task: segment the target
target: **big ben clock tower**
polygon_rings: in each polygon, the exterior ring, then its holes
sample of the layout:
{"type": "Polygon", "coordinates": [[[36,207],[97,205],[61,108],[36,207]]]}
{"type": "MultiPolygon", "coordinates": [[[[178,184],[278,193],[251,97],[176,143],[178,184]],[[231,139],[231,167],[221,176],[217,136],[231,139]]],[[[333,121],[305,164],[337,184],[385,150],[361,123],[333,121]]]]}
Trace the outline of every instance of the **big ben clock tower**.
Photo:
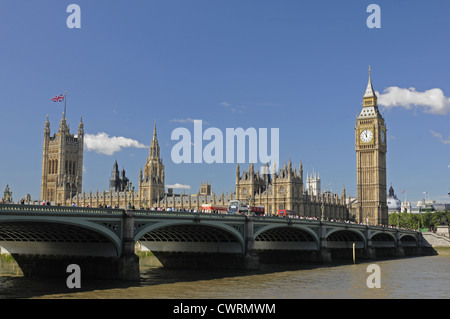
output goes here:
{"type": "Polygon", "coordinates": [[[363,106],[360,114],[357,118],[355,130],[355,145],[357,160],[357,212],[356,219],[360,222],[368,223],[372,225],[388,225],[387,193],[386,182],[386,153],[387,149],[386,140],[386,129],[385,122],[378,109],[377,102],[377,98],[372,86],[371,77],[371,71],[369,66],[369,77],[368,84],[363,99],[363,106]]]}

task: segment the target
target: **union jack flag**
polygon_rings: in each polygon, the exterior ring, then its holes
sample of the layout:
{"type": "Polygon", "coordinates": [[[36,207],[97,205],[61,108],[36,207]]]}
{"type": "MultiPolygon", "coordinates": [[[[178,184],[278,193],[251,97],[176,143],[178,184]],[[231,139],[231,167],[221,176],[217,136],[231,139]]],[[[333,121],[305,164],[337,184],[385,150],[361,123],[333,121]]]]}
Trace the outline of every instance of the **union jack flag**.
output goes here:
{"type": "Polygon", "coordinates": [[[63,102],[65,98],[65,93],[63,94],[57,95],[57,96],[52,98],[51,101],[54,102],[63,102]]]}

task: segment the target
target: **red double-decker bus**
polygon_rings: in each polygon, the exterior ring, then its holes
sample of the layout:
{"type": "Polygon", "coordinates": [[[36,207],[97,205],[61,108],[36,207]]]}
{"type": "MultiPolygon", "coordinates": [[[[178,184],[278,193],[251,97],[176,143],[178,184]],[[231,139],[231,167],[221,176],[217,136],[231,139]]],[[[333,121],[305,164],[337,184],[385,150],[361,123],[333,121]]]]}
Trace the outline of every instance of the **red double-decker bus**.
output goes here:
{"type": "Polygon", "coordinates": [[[210,213],[215,212],[223,213],[223,214],[227,213],[227,211],[228,207],[223,205],[204,204],[203,204],[202,205],[202,211],[210,213]]]}
{"type": "Polygon", "coordinates": [[[258,216],[261,216],[265,214],[265,207],[263,206],[250,206],[249,211],[250,209],[250,212],[258,216]]]}
{"type": "Polygon", "coordinates": [[[279,209],[277,213],[279,217],[280,216],[284,216],[283,217],[291,215],[295,215],[293,216],[298,215],[298,212],[292,210],[280,209],[280,211],[279,209]]]}

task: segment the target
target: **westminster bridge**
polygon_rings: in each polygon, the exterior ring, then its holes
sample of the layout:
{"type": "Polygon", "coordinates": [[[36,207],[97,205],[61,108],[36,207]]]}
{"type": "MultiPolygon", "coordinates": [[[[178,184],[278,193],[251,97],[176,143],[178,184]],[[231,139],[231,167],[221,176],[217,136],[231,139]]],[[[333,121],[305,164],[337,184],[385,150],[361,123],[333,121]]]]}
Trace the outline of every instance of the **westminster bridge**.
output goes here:
{"type": "Polygon", "coordinates": [[[419,232],[385,227],[326,221],[280,217],[231,215],[223,214],[94,208],[0,204],[0,245],[12,255],[26,276],[67,276],[66,269],[69,264],[78,264],[84,277],[111,279],[139,280],[139,259],[135,254],[135,246],[137,242],[152,252],[165,267],[198,268],[205,267],[255,269],[262,263],[282,262],[331,262],[335,260],[351,260],[355,251],[357,259],[369,259],[420,255],[422,251],[421,236],[419,232]]]}

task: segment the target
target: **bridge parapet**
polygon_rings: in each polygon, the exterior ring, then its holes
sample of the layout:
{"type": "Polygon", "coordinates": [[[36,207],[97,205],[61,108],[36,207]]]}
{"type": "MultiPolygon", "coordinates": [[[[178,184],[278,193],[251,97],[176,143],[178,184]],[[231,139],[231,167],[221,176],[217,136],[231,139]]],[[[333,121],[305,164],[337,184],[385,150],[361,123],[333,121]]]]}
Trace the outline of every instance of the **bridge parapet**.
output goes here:
{"type": "Polygon", "coordinates": [[[40,205],[7,204],[0,204],[0,214],[16,214],[21,213],[25,214],[54,215],[95,215],[111,215],[118,216],[123,214],[123,209],[99,208],[82,207],[62,206],[40,205]]]}

